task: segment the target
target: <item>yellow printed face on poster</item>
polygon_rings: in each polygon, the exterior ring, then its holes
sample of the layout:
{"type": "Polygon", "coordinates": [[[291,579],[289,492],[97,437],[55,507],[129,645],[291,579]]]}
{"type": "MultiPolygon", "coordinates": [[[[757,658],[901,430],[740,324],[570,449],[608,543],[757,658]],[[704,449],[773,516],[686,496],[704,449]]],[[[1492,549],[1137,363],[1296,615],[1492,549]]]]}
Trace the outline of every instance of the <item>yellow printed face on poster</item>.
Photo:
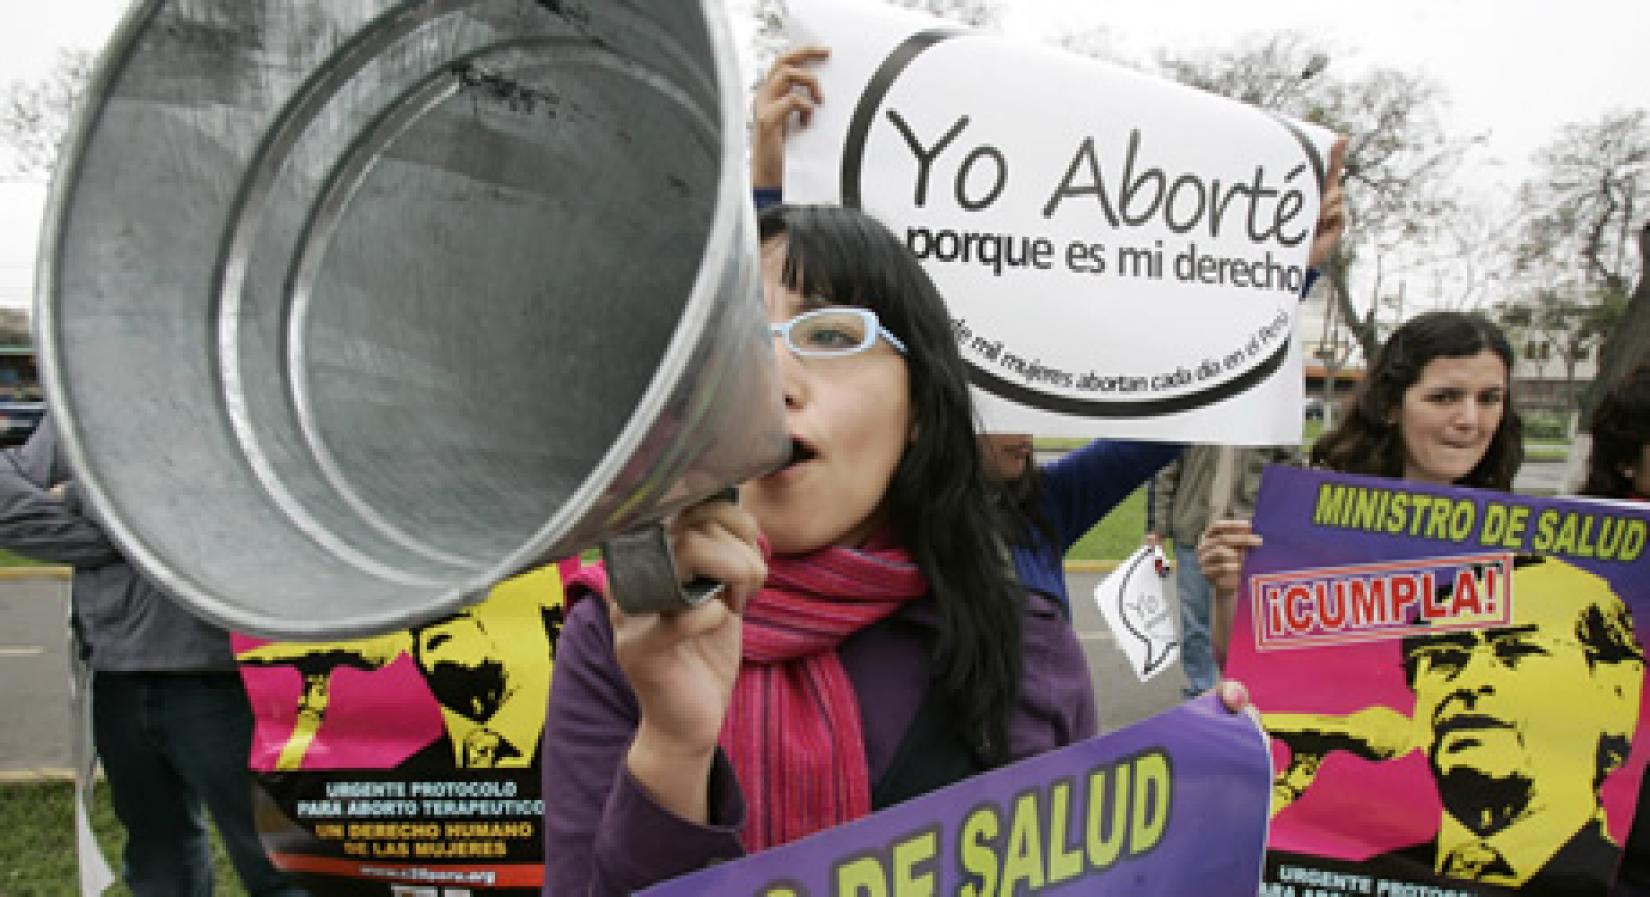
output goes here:
{"type": "MultiPolygon", "coordinates": [[[[399,765],[385,750],[370,759],[342,744],[343,756],[330,746],[324,759],[310,754],[325,718],[351,717],[358,696],[349,692],[353,672],[392,671],[376,679],[372,691],[380,697],[406,686],[400,667],[408,660],[438,709],[453,768],[529,766],[536,751],[564,609],[561,573],[553,564],[522,574],[496,585],[485,600],[459,612],[413,628],[366,638],[332,642],[272,642],[241,649],[237,655],[256,703],[260,695],[280,703],[269,691],[280,685],[256,674],[259,668],[294,668],[302,678],[302,692],[292,696],[297,712],[272,765],[273,770],[293,770],[317,765],[371,768],[399,765]]],[[[394,732],[378,732],[379,741],[398,742],[394,732]]],[[[259,768],[260,745],[254,745],[253,769],[259,768]]],[[[440,753],[431,746],[419,753],[440,753]]],[[[271,734],[260,725],[260,736],[271,734]]]]}
{"type": "Polygon", "coordinates": [[[555,652],[565,614],[564,575],[578,566],[569,562],[533,570],[495,585],[484,600],[461,611],[408,629],[360,639],[310,643],[267,642],[236,635],[237,656],[254,709],[255,731],[250,763],[256,783],[260,832],[273,861],[317,894],[346,881],[356,888],[370,881],[386,887],[439,880],[502,893],[536,893],[543,876],[539,752],[555,652]]]}

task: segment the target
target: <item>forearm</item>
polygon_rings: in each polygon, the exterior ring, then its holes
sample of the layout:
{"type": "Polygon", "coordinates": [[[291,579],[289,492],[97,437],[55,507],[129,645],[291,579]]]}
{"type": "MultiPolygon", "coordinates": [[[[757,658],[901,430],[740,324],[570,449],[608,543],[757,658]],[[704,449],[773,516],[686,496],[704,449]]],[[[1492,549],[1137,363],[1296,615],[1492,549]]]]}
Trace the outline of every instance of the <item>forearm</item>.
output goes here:
{"type": "Polygon", "coordinates": [[[715,751],[695,749],[685,750],[650,726],[644,716],[626,757],[626,764],[630,773],[661,807],[690,823],[703,826],[709,822],[708,783],[715,751]]]}
{"type": "Polygon", "coordinates": [[[1182,447],[1176,444],[1114,440],[1094,440],[1044,468],[1044,500],[1047,513],[1067,548],[1181,452],[1182,447]]]}
{"type": "Polygon", "coordinates": [[[98,526],[49,493],[14,475],[0,476],[0,546],[38,560],[84,568],[104,566],[122,559],[116,547],[98,526]]]}

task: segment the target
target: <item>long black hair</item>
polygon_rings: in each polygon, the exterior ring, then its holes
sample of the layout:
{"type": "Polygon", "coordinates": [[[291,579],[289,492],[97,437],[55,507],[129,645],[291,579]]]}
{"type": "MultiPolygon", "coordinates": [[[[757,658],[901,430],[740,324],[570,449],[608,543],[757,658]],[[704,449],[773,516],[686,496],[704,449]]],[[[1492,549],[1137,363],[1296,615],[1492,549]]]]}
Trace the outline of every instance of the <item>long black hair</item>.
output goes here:
{"type": "Polygon", "coordinates": [[[1004,518],[1003,525],[1011,545],[1022,548],[1035,548],[1039,545],[1059,546],[1060,537],[1045,509],[1045,486],[1042,472],[1033,458],[1028,460],[1025,469],[1018,477],[995,484],[999,508],[1004,518]]]}
{"type": "Polygon", "coordinates": [[[1008,759],[1008,719],[1018,695],[1022,674],[1020,626],[1025,596],[1006,560],[991,489],[975,439],[975,417],[965,370],[943,298],[913,255],[886,227],[861,212],[838,206],[778,206],[763,211],[758,228],[762,242],[782,236],[788,240],[782,278],[786,286],[810,297],[874,310],[883,325],[905,343],[913,435],[894,471],[882,504],[894,535],[920,566],[941,614],[935,651],[935,675],[961,717],[962,731],[980,740],[972,746],[982,761],[995,766],[1008,759]]]}
{"type": "Polygon", "coordinates": [[[1482,460],[1456,484],[1508,491],[1523,459],[1522,424],[1513,402],[1511,376],[1515,361],[1512,350],[1502,331],[1482,315],[1454,311],[1433,311],[1416,316],[1395,330],[1377,353],[1365,379],[1359,385],[1345,414],[1334,429],[1320,437],[1312,449],[1311,463],[1336,471],[1399,478],[1404,474],[1405,447],[1396,416],[1408,388],[1416,383],[1427,364],[1438,357],[1467,358],[1488,349],[1501,359],[1509,376],[1501,419],[1482,460]]]}
{"type": "Polygon", "coordinates": [[[1639,464],[1643,447],[1650,444],[1650,362],[1642,364],[1611,386],[1591,415],[1587,429],[1593,437],[1586,481],[1581,490],[1584,495],[1625,499],[1634,493],[1633,479],[1625,471],[1639,464]]]}

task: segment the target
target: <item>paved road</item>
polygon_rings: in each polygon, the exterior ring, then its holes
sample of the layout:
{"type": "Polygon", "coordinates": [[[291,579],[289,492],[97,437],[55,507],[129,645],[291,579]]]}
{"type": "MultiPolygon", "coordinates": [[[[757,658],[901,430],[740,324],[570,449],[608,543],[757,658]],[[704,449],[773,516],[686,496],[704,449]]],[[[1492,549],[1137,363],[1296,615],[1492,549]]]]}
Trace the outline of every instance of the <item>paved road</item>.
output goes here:
{"type": "MultiPolygon", "coordinates": [[[[1074,612],[1074,624],[1086,651],[1100,709],[1102,728],[1107,731],[1124,726],[1169,708],[1183,700],[1182,691],[1187,683],[1179,662],[1164,670],[1143,684],[1127,665],[1126,658],[1107,630],[1093,597],[1094,590],[1104,574],[1096,573],[1068,572],[1067,581],[1074,612]]],[[[1168,584],[1172,592],[1172,578],[1168,584]]]]}
{"type": "Polygon", "coordinates": [[[1525,494],[1553,495],[1561,491],[1560,487],[1566,467],[1565,462],[1529,461],[1524,463],[1514,481],[1514,492],[1525,494]]]}
{"type": "Polygon", "coordinates": [[[52,576],[0,579],[0,774],[70,769],[70,715],[68,707],[69,672],[66,641],[68,580],[52,576]]]}

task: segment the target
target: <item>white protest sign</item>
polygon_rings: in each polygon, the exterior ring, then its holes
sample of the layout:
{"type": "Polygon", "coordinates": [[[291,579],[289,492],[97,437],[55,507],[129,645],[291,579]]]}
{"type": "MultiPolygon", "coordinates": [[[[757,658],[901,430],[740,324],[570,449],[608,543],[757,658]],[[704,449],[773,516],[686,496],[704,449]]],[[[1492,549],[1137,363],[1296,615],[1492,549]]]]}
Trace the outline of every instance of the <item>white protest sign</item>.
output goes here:
{"type": "Polygon", "coordinates": [[[1165,593],[1166,561],[1159,547],[1146,545],[1138,549],[1095,587],[1094,598],[1117,644],[1128,659],[1130,668],[1142,682],[1148,681],[1173,665],[1179,654],[1179,642],[1176,625],[1165,593]]]}
{"type": "Polygon", "coordinates": [[[787,145],[785,195],[789,202],[828,202],[860,207],[891,227],[921,259],[948,302],[988,429],[1083,437],[1103,435],[1240,444],[1292,444],[1300,438],[1303,381],[1293,327],[1333,134],[1188,87],[1050,48],[981,35],[908,11],[839,0],[790,0],[792,39],[831,47],[831,58],[819,67],[824,103],[787,145]]]}

